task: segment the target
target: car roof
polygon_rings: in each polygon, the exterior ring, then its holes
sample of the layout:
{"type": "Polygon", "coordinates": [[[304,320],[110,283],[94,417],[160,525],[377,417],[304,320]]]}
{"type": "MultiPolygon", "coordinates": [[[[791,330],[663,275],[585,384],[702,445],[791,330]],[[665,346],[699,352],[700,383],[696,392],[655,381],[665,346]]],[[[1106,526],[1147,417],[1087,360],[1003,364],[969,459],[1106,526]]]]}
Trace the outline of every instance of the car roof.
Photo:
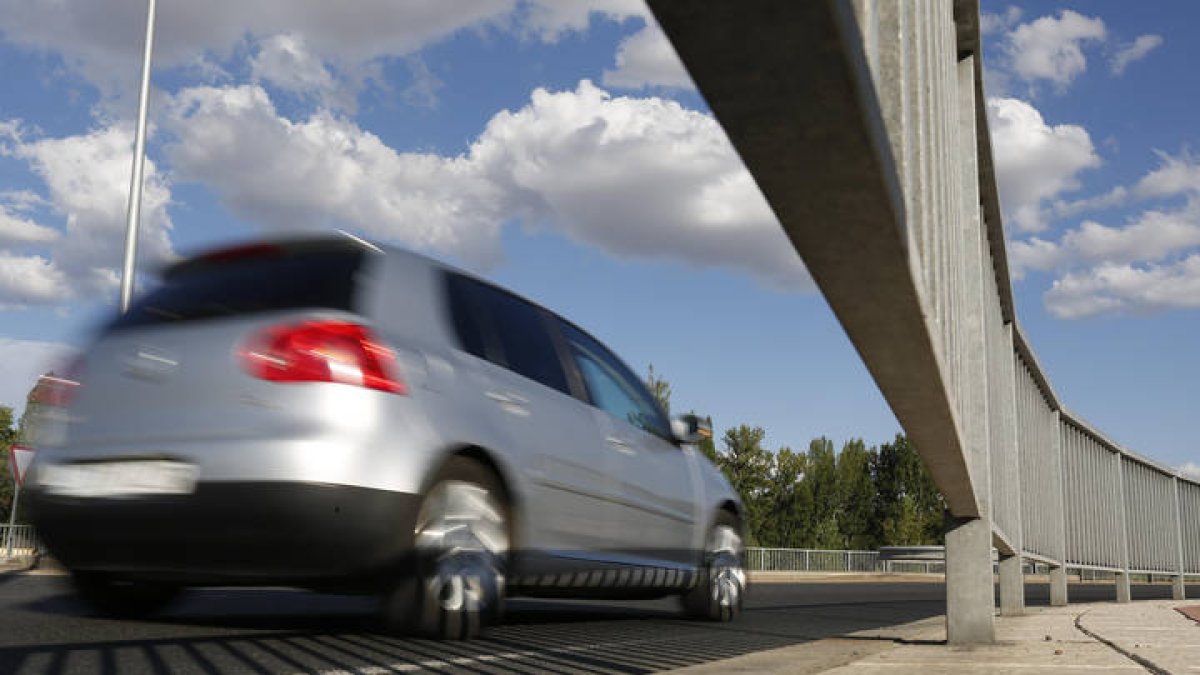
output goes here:
{"type": "Polygon", "coordinates": [[[401,258],[427,267],[462,276],[494,288],[530,304],[548,313],[598,342],[604,343],[588,331],[556,311],[515,291],[475,273],[396,244],[371,241],[341,230],[328,233],[286,233],[237,241],[200,252],[168,265],[161,275],[167,280],[203,267],[207,261],[229,255],[236,256],[241,252],[252,253],[265,247],[274,247],[286,254],[350,251],[359,251],[392,259],[401,258]]]}

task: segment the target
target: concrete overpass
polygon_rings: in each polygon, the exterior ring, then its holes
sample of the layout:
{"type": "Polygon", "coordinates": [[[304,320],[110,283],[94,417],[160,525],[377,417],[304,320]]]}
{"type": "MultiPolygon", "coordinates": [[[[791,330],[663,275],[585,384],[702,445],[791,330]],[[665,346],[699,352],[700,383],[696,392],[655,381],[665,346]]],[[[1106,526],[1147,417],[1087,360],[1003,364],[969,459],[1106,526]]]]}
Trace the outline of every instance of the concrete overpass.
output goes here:
{"type": "Polygon", "coordinates": [[[650,6],[759,186],[947,500],[947,636],[952,644],[994,640],[993,545],[1000,551],[1001,613],[1018,615],[1024,610],[1023,559],[1051,565],[1053,604],[1067,604],[1066,568],[1107,569],[1117,574],[1117,600],[1129,602],[1129,574],[1172,574],[1176,598],[1183,598],[1185,574],[1200,574],[1200,485],[1119,446],[1061,404],[1022,331],[1014,307],[984,102],[978,0],[649,0],[650,6]]]}

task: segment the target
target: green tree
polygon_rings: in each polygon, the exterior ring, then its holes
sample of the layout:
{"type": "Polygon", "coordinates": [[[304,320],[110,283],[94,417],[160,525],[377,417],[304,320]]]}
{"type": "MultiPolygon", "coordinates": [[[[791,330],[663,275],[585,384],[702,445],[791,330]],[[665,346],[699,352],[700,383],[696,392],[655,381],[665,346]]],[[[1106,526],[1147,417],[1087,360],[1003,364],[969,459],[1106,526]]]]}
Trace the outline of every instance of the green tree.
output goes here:
{"type": "Polygon", "coordinates": [[[766,516],[760,540],[764,546],[783,547],[801,547],[812,537],[813,531],[812,519],[813,501],[810,482],[806,478],[808,457],[805,453],[798,453],[787,447],[783,447],[776,454],[767,497],[766,516]]]}
{"type": "Polygon", "coordinates": [[[14,413],[11,407],[0,406],[0,518],[4,524],[7,524],[15,490],[15,485],[9,465],[10,454],[9,448],[17,439],[17,431],[13,426],[14,413]]]}
{"type": "Polygon", "coordinates": [[[871,466],[876,450],[867,448],[861,439],[856,439],[845,443],[836,461],[837,492],[840,503],[838,525],[844,547],[859,550],[876,548],[875,528],[873,524],[876,487],[871,474],[871,466]]]}
{"type": "Polygon", "coordinates": [[[904,435],[898,433],[893,442],[881,445],[873,461],[872,472],[876,488],[874,519],[878,545],[918,545],[943,543],[943,523],[944,501],[918,453],[904,435]]]}
{"type": "Polygon", "coordinates": [[[670,384],[664,379],[657,375],[652,364],[648,368],[648,373],[646,379],[646,385],[650,392],[658,402],[665,413],[670,416],[670,400],[672,392],[670,384]]]}
{"type": "Polygon", "coordinates": [[[812,533],[805,547],[834,549],[844,547],[840,534],[839,513],[842,502],[837,478],[836,459],[833,443],[829,438],[821,437],[810,442],[807,463],[808,471],[806,479],[809,483],[813,501],[812,518],[812,533]]]}
{"type": "Polygon", "coordinates": [[[774,461],[773,455],[761,446],[766,432],[760,427],[753,427],[743,424],[725,431],[723,439],[725,451],[717,456],[717,464],[744,502],[746,509],[746,527],[751,545],[758,545],[758,537],[769,509],[767,501],[774,461]]]}

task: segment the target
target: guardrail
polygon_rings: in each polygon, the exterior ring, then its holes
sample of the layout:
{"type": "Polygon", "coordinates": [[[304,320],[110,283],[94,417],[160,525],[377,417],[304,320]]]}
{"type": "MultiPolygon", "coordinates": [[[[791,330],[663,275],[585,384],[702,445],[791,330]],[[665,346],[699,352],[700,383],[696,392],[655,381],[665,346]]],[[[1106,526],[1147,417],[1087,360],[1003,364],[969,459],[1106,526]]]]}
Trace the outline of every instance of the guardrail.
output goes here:
{"type": "MultiPolygon", "coordinates": [[[[785,548],[746,547],[745,552],[746,569],[750,571],[772,572],[820,573],[945,574],[945,549],[941,546],[919,546],[915,547],[885,547],[879,551],[863,550],[832,550],[785,548]]],[[[1085,565],[1068,565],[1071,577],[1081,582],[1120,582],[1120,571],[1085,565]]],[[[1024,575],[1049,575],[1057,566],[1051,563],[1029,559],[1024,561],[1021,568],[1024,575]]],[[[1140,583],[1152,583],[1175,579],[1174,575],[1158,572],[1134,572],[1128,576],[1140,583]]],[[[998,551],[993,550],[993,574],[999,574],[998,551]]]]}
{"type": "Polygon", "coordinates": [[[777,548],[747,547],[745,552],[747,569],[757,571],[822,572],[873,572],[882,570],[878,551],[858,550],[832,550],[777,548]]]}
{"type": "Polygon", "coordinates": [[[771,11],[749,11],[744,0],[712,0],[702,3],[650,0],[651,8],[900,422],[929,469],[947,505],[947,639],[952,644],[993,642],[995,593],[988,569],[992,548],[999,550],[1001,613],[1011,615],[1024,611],[1023,566],[1030,562],[1050,566],[1052,605],[1067,604],[1066,568],[1116,572],[1118,601],[1128,601],[1130,574],[1171,575],[1178,600],[1186,596],[1185,575],[1200,574],[1200,483],[1118,446],[1061,405],[1017,322],[985,97],[978,0],[929,1],[861,0],[749,4],[771,11]]]}
{"type": "MultiPolygon", "coordinates": [[[[965,526],[974,518],[991,529],[991,543],[1001,555],[1002,612],[1021,612],[1020,569],[1029,560],[1052,567],[1053,604],[1066,604],[1066,568],[1116,572],[1119,601],[1129,600],[1129,575],[1169,575],[1176,581],[1175,597],[1185,596],[1184,576],[1200,574],[1200,483],[1117,444],[1065,407],[1055,392],[1016,316],[984,99],[977,2],[909,3],[854,0],[852,50],[863,58],[873,114],[879,114],[904,210],[899,222],[942,386],[955,414],[948,444],[920,433],[932,417],[926,408],[899,417],[932,469],[953,515],[965,526]],[[949,478],[943,468],[952,464],[940,449],[958,440],[968,476],[949,478]],[[967,484],[975,494],[971,500],[960,498],[967,484]]],[[[993,593],[978,575],[973,600],[989,600],[993,593]]],[[[979,560],[984,538],[972,535],[970,560],[979,560]]],[[[897,397],[901,410],[910,399],[897,397]]]]}
{"type": "MultiPolygon", "coordinates": [[[[893,552],[890,558],[887,551],[861,550],[842,550],[748,547],[745,551],[745,562],[747,570],[766,572],[829,573],[942,573],[945,569],[944,555],[921,557],[907,555],[896,556],[893,552]]],[[[941,547],[930,547],[942,551],[941,547]]]]}
{"type": "Polygon", "coordinates": [[[0,555],[6,558],[22,557],[36,554],[41,548],[32,525],[14,525],[0,524],[0,555]]]}

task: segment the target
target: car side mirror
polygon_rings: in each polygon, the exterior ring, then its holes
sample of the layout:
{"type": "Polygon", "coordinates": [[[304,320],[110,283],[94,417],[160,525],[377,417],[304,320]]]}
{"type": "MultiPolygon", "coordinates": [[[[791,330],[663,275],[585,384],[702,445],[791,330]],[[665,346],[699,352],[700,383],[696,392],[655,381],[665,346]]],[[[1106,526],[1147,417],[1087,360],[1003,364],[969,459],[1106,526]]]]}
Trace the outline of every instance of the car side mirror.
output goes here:
{"type": "Polygon", "coordinates": [[[688,444],[694,444],[699,442],[703,439],[712,437],[711,423],[706,419],[694,414],[686,414],[677,416],[671,419],[671,430],[676,440],[681,443],[688,444]]]}

